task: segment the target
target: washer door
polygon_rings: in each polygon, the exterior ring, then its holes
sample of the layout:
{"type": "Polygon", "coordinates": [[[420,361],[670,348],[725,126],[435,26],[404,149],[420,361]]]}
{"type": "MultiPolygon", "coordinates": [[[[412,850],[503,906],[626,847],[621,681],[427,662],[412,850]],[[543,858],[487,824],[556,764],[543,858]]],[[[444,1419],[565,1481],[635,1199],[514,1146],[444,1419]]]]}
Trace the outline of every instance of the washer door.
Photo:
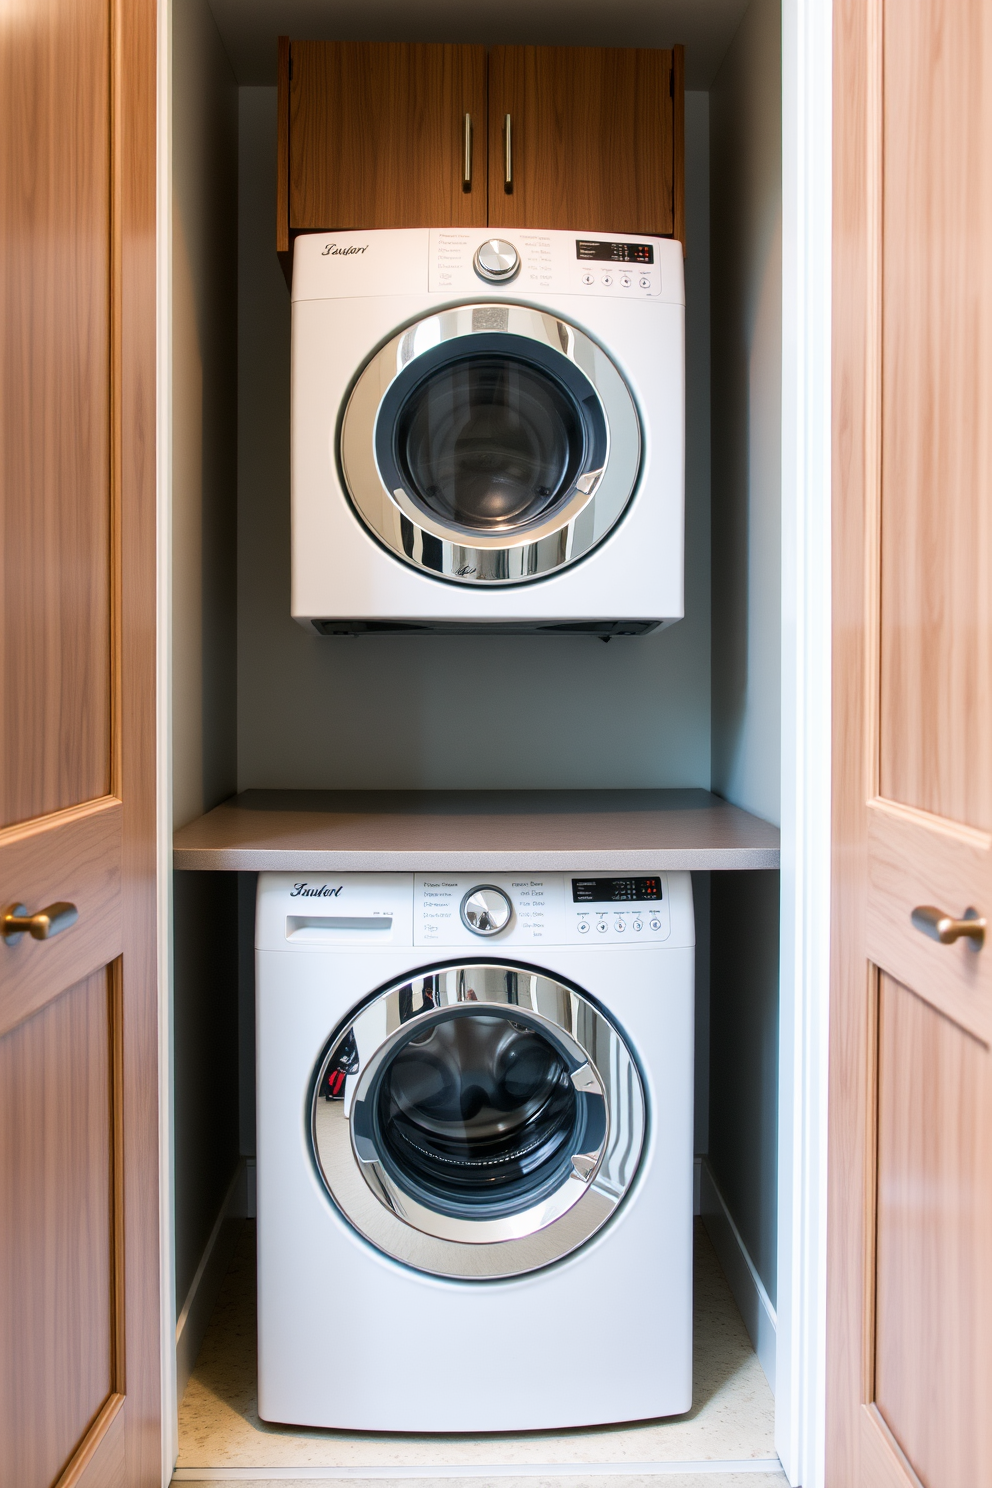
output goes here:
{"type": "Polygon", "coordinates": [[[481,1279],[525,1273],[553,1262],[582,1244],[610,1218],[637,1173],[645,1132],[645,1102],[637,1068],[618,1030],[603,1012],[578,991],[546,975],[505,965],[460,964],[404,980],[379,993],[336,1033],[317,1069],[312,1104],[312,1141],[319,1170],[332,1200],[356,1229],[385,1253],[418,1269],[440,1275],[481,1279]]]}
{"type": "Polygon", "coordinates": [[[641,434],[636,408],[622,376],[602,348],[571,323],[531,307],[504,304],[458,306],[423,319],[388,342],[362,369],[345,409],[340,432],[340,461],[346,488],[361,519],[395,556],[432,574],[467,584],[515,584],[554,572],[589,552],[615,524],[632,496],[640,470],[641,434]]]}

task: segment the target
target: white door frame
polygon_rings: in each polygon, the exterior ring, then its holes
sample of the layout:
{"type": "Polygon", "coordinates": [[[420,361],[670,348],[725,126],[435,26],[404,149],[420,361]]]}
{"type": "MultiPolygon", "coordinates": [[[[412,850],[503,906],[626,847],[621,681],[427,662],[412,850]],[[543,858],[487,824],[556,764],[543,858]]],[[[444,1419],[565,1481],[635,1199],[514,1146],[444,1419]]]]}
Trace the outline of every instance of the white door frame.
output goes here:
{"type": "Polygon", "coordinates": [[[824,1481],[827,1077],[830,901],[831,537],[831,416],[832,0],[782,0],[783,275],[782,410],[782,889],[778,1184],[779,1198],[776,1368],[776,1446],[791,1484],[820,1488],[824,1481]]]}

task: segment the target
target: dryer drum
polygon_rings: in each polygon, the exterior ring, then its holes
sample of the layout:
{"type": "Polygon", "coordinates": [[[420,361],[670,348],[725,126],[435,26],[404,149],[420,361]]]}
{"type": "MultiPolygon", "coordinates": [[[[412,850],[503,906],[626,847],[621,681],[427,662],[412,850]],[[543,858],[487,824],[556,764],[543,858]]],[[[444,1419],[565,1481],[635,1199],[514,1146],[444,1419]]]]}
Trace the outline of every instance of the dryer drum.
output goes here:
{"type": "Polygon", "coordinates": [[[339,451],[343,480],[357,513],[376,538],[399,559],[439,577],[468,585],[514,584],[545,576],[585,555],[602,540],[621,517],[635,490],[641,465],[641,428],[634,401],[620,372],[601,347],[575,325],[526,305],[472,305],[455,307],[424,318],[391,339],[369,361],[358,376],[341,420],[339,451]]]}
{"type": "Polygon", "coordinates": [[[316,1070],[310,1120],[314,1154],[327,1191],[345,1218],[379,1250],[415,1268],[441,1275],[481,1279],[519,1274],[545,1266],[574,1250],[608,1222],[638,1172],[645,1132],[645,1101],[638,1070],[620,1032],[600,1008],[574,988],[526,967],[462,963],[398,982],[378,993],[335,1033],[316,1070]]]}

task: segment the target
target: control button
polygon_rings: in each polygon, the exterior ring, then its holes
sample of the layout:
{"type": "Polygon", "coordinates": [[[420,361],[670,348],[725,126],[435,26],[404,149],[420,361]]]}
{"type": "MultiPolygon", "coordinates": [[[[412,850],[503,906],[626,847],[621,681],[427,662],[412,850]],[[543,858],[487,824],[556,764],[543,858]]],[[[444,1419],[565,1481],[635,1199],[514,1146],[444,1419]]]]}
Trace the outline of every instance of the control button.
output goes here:
{"type": "Polygon", "coordinates": [[[590,286],[595,283],[595,277],[592,273],[586,272],[581,277],[581,282],[585,285],[590,286]]]}
{"type": "Polygon", "coordinates": [[[600,920],[597,924],[596,928],[599,933],[606,933],[608,929],[608,923],[604,920],[600,920]]]}
{"type": "Polygon", "coordinates": [[[588,921],[582,920],[584,921],[579,921],[577,928],[580,934],[588,933],[590,929],[590,925],[588,921]]]}
{"type": "Polygon", "coordinates": [[[626,924],[622,919],[618,918],[615,922],[614,927],[617,932],[625,932],[626,928],[626,924]]]}
{"type": "Polygon", "coordinates": [[[643,930],[643,921],[639,919],[634,919],[632,927],[635,932],[639,932],[643,930]]]}
{"type": "Polygon", "coordinates": [[[460,909],[462,921],[469,930],[480,936],[496,935],[508,925],[512,912],[512,905],[508,896],[500,888],[490,885],[479,885],[470,890],[463,898],[460,909]]]}
{"type": "Polygon", "coordinates": [[[612,285],[613,281],[613,276],[608,273],[602,274],[601,282],[604,286],[608,287],[612,285]]]}
{"type": "Polygon", "coordinates": [[[649,924],[652,931],[657,931],[661,929],[662,925],[660,919],[655,917],[650,920],[649,924]]]}
{"type": "Polygon", "coordinates": [[[631,287],[633,281],[629,274],[622,274],[620,277],[619,282],[621,286],[626,288],[631,287]]]}
{"type": "Polygon", "coordinates": [[[482,243],[476,251],[473,262],[476,273],[482,278],[491,282],[505,282],[512,279],[520,269],[520,257],[514,245],[506,240],[493,238],[482,243]]]}
{"type": "Polygon", "coordinates": [[[649,276],[643,275],[639,280],[639,286],[643,289],[650,289],[652,286],[652,282],[649,276]]]}

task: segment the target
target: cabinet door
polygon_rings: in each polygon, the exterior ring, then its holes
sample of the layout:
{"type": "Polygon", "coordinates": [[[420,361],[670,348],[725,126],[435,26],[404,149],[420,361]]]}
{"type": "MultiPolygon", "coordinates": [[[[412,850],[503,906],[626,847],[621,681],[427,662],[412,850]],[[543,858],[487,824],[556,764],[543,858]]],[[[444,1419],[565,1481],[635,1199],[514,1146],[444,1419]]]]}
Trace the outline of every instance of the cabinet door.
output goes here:
{"type": "Polygon", "coordinates": [[[288,232],[296,230],[334,230],[486,225],[486,52],[482,46],[294,41],[288,49],[288,222],[288,232]],[[471,120],[469,158],[466,163],[466,114],[471,120]]]}
{"type": "Polygon", "coordinates": [[[162,1483],[156,838],[156,6],[153,0],[41,0],[6,11],[0,29],[0,909],[0,1483],[13,1488],[156,1488],[162,1483]]]}
{"type": "Polygon", "coordinates": [[[682,50],[521,47],[495,47],[490,54],[489,119],[489,223],[495,226],[639,233],[684,238],[682,170],[682,50]]]}
{"type": "Polygon", "coordinates": [[[992,744],[992,114],[992,7],[980,0],[850,0],[834,9],[833,584],[834,745],[828,1242],[826,1483],[834,1488],[992,1488],[992,930],[992,744]]]}

